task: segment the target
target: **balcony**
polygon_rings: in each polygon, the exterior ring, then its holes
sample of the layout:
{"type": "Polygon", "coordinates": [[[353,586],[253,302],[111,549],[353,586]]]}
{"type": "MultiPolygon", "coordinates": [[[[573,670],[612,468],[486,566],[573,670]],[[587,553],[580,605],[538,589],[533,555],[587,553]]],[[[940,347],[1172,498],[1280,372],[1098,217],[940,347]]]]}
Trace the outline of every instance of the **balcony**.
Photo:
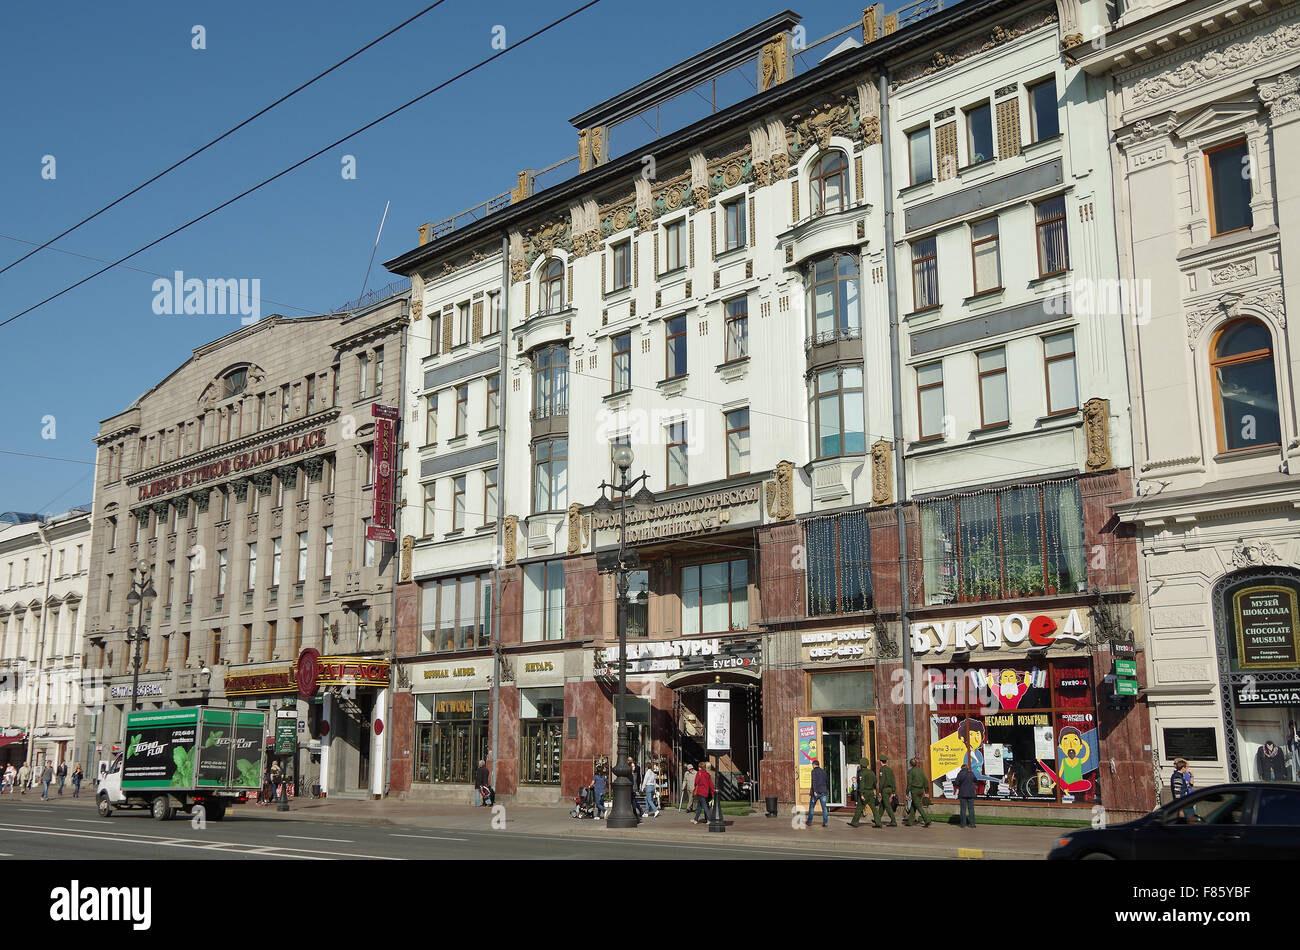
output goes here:
{"type": "Polygon", "coordinates": [[[532,431],[531,435],[533,439],[549,437],[555,435],[566,435],[568,431],[568,414],[567,399],[553,399],[547,401],[543,406],[533,408],[530,412],[530,418],[532,431]]]}
{"type": "Polygon", "coordinates": [[[515,331],[520,351],[526,353],[545,345],[563,342],[571,337],[571,319],[576,313],[576,309],[571,303],[557,308],[539,310],[529,315],[515,331]]]}
{"type": "Polygon", "coordinates": [[[805,340],[805,352],[808,369],[834,364],[840,361],[850,361],[860,362],[863,358],[862,335],[860,327],[838,327],[816,333],[805,340]]]}
{"type": "Polygon", "coordinates": [[[267,590],[267,606],[276,606],[278,603],[278,586],[273,586],[267,590]]]}
{"type": "Polygon", "coordinates": [[[294,584],[293,593],[293,597],[294,603],[302,603],[304,598],[304,582],[301,581],[294,584]]]}

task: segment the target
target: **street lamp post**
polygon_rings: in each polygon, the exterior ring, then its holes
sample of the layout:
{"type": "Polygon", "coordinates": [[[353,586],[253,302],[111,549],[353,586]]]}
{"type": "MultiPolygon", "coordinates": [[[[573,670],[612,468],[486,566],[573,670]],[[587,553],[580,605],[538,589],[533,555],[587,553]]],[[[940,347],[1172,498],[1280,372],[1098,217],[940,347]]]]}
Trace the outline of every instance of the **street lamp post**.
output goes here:
{"type": "Polygon", "coordinates": [[[634,790],[632,786],[626,726],[626,632],[627,621],[626,600],[629,586],[626,541],[626,515],[629,502],[638,510],[648,510],[655,498],[645,485],[649,477],[645,472],[629,482],[627,474],[634,460],[632,449],[621,443],[614,448],[613,460],[619,471],[619,483],[611,484],[603,480],[600,485],[601,496],[592,509],[605,514],[612,510],[615,503],[605,494],[618,492],[619,528],[616,574],[616,619],[619,644],[619,673],[616,711],[618,738],[616,761],[612,770],[615,777],[613,784],[613,803],[606,825],[612,828],[635,828],[638,822],[633,805],[634,790]],[[633,497],[632,492],[639,484],[640,488],[633,497]]]}
{"type": "MultiPolygon", "coordinates": [[[[141,648],[147,637],[147,632],[144,622],[144,610],[157,596],[151,582],[152,578],[150,567],[142,558],[131,571],[131,589],[127,596],[127,603],[137,608],[137,622],[135,627],[127,630],[126,642],[134,645],[132,665],[133,671],[131,701],[131,712],[139,708],[138,683],[142,659],[141,648]]],[[[125,749],[126,727],[126,719],[124,715],[122,727],[123,747],[125,749]]]]}

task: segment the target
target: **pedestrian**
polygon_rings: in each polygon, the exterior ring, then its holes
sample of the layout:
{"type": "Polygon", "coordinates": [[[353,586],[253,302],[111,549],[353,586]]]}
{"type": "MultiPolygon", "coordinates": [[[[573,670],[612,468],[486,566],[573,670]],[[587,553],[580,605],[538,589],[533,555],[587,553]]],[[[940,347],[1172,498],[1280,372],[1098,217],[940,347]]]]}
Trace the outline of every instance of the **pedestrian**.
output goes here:
{"type": "Polygon", "coordinates": [[[926,828],[930,827],[931,818],[925,808],[929,783],[924,771],[920,766],[919,758],[913,757],[910,761],[910,767],[906,775],[907,807],[903,823],[909,827],[913,822],[912,818],[914,813],[926,828]]]}
{"type": "MultiPolygon", "coordinates": [[[[1171,778],[1171,794],[1175,800],[1187,797],[1194,791],[1194,780],[1187,761],[1181,757],[1175,760],[1174,772],[1171,778]]],[[[1200,820],[1193,807],[1182,809],[1182,816],[1186,822],[1193,823],[1200,820]]]]}
{"type": "Polygon", "coordinates": [[[606,778],[604,774],[603,768],[598,766],[594,772],[591,786],[594,798],[596,811],[596,819],[602,819],[605,817],[604,812],[604,801],[606,789],[606,778]]]}
{"type": "Polygon", "coordinates": [[[713,782],[709,774],[707,763],[701,762],[695,775],[694,786],[696,801],[696,816],[693,820],[697,823],[707,823],[709,819],[709,800],[715,791],[713,782]]]}
{"type": "Polygon", "coordinates": [[[658,817],[660,809],[655,800],[657,789],[657,776],[652,764],[647,766],[642,785],[645,799],[645,812],[647,816],[658,817]]]}
{"type": "Polygon", "coordinates": [[[694,793],[696,769],[693,763],[688,763],[682,778],[681,787],[681,800],[686,801],[689,797],[689,802],[688,815],[694,816],[696,805],[694,793]]]}
{"type": "Polygon", "coordinates": [[[891,768],[887,765],[888,759],[886,755],[880,755],[879,793],[882,809],[888,817],[890,827],[897,827],[898,823],[895,816],[897,787],[894,775],[891,768]]]}
{"type": "Polygon", "coordinates": [[[13,794],[17,779],[17,772],[12,762],[5,767],[3,778],[3,790],[8,792],[9,794],[13,794]]]}
{"type": "Polygon", "coordinates": [[[68,774],[68,769],[66,763],[61,761],[56,771],[58,796],[62,796],[65,784],[68,774]]]}
{"type": "Polygon", "coordinates": [[[84,777],[82,767],[79,762],[74,768],[71,778],[73,789],[73,799],[79,798],[79,791],[84,777]]]}
{"type": "Polygon", "coordinates": [[[881,812],[878,795],[878,782],[874,762],[865,755],[860,762],[858,774],[858,800],[853,819],[849,824],[853,827],[858,827],[864,814],[866,808],[870,808],[872,815],[872,827],[881,828],[880,818],[881,812]]]}
{"type": "Polygon", "coordinates": [[[25,795],[31,780],[32,771],[27,762],[25,760],[18,771],[18,779],[21,794],[25,795]]]}
{"type": "Polygon", "coordinates": [[[812,826],[816,803],[820,801],[823,814],[823,827],[827,827],[829,818],[827,802],[829,787],[827,774],[820,765],[819,760],[814,758],[811,776],[811,784],[807,823],[804,828],[808,828],[812,826]]]}
{"type": "Polygon", "coordinates": [[[475,775],[475,782],[478,793],[477,805],[482,806],[488,805],[491,797],[490,778],[490,773],[485,760],[480,758],[475,775]]]}
{"type": "Polygon", "coordinates": [[[975,827],[975,813],[976,783],[975,777],[968,764],[964,762],[961,767],[955,780],[954,785],[958,795],[961,827],[975,827]]]}
{"type": "Polygon", "coordinates": [[[637,793],[641,788],[641,780],[640,771],[632,756],[628,755],[626,761],[630,779],[632,786],[632,804],[635,816],[639,819],[642,817],[642,809],[637,803],[637,793]]]}
{"type": "Polygon", "coordinates": [[[54,778],[54,770],[47,760],[40,773],[41,799],[48,802],[49,794],[49,788],[54,778]]]}

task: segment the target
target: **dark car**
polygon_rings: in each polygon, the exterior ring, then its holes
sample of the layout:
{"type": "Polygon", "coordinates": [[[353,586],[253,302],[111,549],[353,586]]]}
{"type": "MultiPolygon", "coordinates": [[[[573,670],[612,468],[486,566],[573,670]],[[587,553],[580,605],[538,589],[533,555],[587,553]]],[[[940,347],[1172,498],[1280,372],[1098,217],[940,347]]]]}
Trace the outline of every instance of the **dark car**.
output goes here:
{"type": "Polygon", "coordinates": [[[1219,785],[1195,792],[1134,821],[1098,829],[1082,829],[1063,836],[1047,857],[1054,860],[1087,859],[1186,860],[1293,859],[1300,850],[1300,783],[1237,783],[1219,785]]]}

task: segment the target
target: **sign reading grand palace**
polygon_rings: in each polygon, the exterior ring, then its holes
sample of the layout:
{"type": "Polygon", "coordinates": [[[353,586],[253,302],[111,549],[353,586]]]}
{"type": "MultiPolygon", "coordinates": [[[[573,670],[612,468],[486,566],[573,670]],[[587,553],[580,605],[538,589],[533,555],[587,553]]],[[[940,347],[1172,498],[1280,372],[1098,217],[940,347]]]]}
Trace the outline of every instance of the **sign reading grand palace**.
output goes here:
{"type": "MultiPolygon", "coordinates": [[[[629,510],[627,514],[627,543],[642,543],[656,540],[690,536],[736,527],[758,524],[761,519],[761,482],[667,501],[656,504],[644,513],[629,510]]],[[[614,536],[610,539],[603,539],[601,543],[616,543],[620,516],[616,511],[609,514],[595,513],[594,526],[597,532],[608,531],[614,536]]]]}
{"type": "Polygon", "coordinates": [[[1237,659],[1240,669],[1287,668],[1297,666],[1297,607],[1295,591],[1286,586],[1263,585],[1242,589],[1233,595],[1232,604],[1236,630],[1237,659]]]}
{"type": "Polygon", "coordinates": [[[326,445],[326,430],[321,428],[306,434],[283,440],[194,468],[182,473],[142,484],[138,490],[138,501],[191,487],[238,472],[255,468],[264,464],[300,454],[326,445]]]}

